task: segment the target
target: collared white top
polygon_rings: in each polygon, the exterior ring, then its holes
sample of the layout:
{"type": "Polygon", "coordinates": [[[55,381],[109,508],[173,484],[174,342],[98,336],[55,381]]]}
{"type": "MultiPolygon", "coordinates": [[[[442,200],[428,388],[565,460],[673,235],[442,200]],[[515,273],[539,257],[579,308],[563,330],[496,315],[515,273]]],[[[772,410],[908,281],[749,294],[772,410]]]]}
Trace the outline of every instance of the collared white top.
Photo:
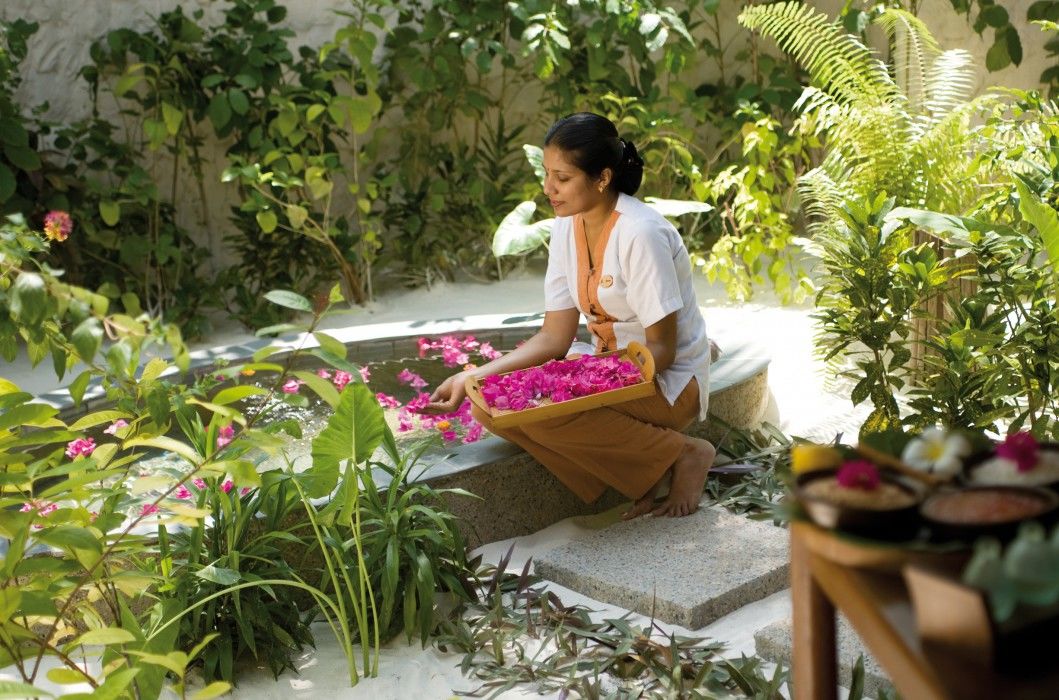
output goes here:
{"type": "MultiPolygon", "coordinates": [[[[657,375],[658,385],[671,406],[693,377],[698,380],[700,401],[700,421],[706,417],[709,394],[709,344],[705,323],[695,297],[690,259],[679,233],[663,216],[634,197],[620,193],[616,207],[619,216],[610,235],[603,257],[602,277],[610,284],[597,288],[599,301],[606,313],[617,320],[613,325],[618,348],[626,347],[630,341],[645,342],[645,328],[677,311],[677,345],[674,363],[657,375]]],[[[548,265],[545,280],[545,311],[553,311],[576,308],[591,322],[598,320],[579,304],[577,250],[572,217],[557,217],[551,231],[548,265]]]]}

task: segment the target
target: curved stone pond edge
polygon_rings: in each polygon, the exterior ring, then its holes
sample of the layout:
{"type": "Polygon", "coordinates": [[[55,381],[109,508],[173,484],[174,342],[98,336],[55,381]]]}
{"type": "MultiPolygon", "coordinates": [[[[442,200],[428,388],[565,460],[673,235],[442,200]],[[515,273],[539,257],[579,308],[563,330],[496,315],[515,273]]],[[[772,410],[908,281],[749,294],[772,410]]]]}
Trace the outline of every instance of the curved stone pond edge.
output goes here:
{"type": "MultiPolygon", "coordinates": [[[[602,512],[626,499],[611,490],[594,504],[585,505],[544,468],[518,446],[491,436],[474,443],[452,447],[447,457],[423,470],[417,478],[437,488],[463,488],[481,498],[446,496],[447,504],[462,524],[470,546],[532,533],[570,516],[602,512]]],[[[500,350],[509,350],[538,331],[544,313],[511,315],[481,315],[439,320],[364,325],[319,329],[347,345],[350,361],[360,364],[419,356],[417,338],[451,334],[472,335],[500,350]]],[[[759,347],[733,339],[720,338],[723,354],[711,367],[710,416],[718,419],[692,424],[687,433],[717,441],[729,427],[754,428],[763,420],[770,399],[767,381],[768,353],[759,347]]],[[[269,359],[280,362],[295,348],[310,349],[319,345],[313,337],[300,334],[209,348],[191,353],[191,363],[182,380],[190,382],[222,361],[233,364],[249,361],[255,351],[272,344],[282,349],[269,359]]],[[[89,386],[81,406],[75,407],[66,389],[52,391],[37,398],[59,408],[64,421],[106,407],[108,402],[98,381],[89,386]]],[[[177,379],[181,373],[174,367],[165,375],[177,379]]]]}

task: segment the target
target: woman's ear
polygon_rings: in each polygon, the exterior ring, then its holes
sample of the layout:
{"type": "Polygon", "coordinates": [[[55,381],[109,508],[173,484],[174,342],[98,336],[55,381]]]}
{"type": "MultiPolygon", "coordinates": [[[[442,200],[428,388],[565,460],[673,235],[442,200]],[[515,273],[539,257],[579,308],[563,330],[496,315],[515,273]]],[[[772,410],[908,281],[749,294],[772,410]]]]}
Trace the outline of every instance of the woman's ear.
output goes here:
{"type": "Polygon", "coordinates": [[[614,172],[611,168],[604,168],[601,172],[599,178],[599,192],[603,193],[612,181],[614,172]]]}

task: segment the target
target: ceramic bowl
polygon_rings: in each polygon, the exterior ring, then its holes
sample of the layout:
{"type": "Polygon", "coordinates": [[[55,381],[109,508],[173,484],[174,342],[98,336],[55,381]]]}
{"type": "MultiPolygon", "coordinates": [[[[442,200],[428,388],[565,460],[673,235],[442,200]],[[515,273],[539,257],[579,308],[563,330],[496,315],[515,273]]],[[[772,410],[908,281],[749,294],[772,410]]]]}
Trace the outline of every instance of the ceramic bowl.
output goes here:
{"type": "Polygon", "coordinates": [[[794,494],[810,519],[819,526],[874,538],[893,540],[903,540],[913,537],[921,525],[918,508],[926,493],[926,489],[923,485],[886,470],[880,470],[881,481],[889,493],[899,493],[902,497],[900,505],[888,506],[878,502],[873,502],[868,493],[863,494],[864,506],[838,502],[819,493],[819,488],[814,486],[815,482],[836,478],[838,468],[816,470],[799,475],[796,480],[794,494]]]}
{"type": "Polygon", "coordinates": [[[1059,442],[1044,442],[1039,445],[1040,452],[1048,452],[1049,467],[1039,470],[1033,470],[1023,473],[1017,473],[1007,464],[1001,465],[993,461],[999,459],[992,450],[984,451],[974,454],[966,460],[964,481],[970,485],[990,485],[1043,486],[1059,491],[1059,442]]]}
{"type": "Polygon", "coordinates": [[[1007,485],[976,485],[957,488],[948,488],[937,491],[924,501],[920,507],[920,513],[935,539],[953,539],[970,541],[982,536],[992,536],[1001,539],[1010,539],[1016,534],[1020,525],[1029,520],[1038,520],[1046,524],[1053,523],[1059,511],[1059,496],[1051,489],[1039,487],[1007,485]]]}

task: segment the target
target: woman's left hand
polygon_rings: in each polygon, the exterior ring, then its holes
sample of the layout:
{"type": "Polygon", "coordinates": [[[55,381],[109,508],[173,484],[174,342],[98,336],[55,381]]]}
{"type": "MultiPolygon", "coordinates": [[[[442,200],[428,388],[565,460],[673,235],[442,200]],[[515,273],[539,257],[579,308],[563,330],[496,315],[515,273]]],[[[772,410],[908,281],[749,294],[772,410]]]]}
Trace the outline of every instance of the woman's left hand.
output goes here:
{"type": "Polygon", "coordinates": [[[440,384],[430,396],[430,402],[422,408],[422,412],[428,414],[444,414],[456,411],[462,403],[466,395],[465,382],[470,373],[465,371],[450,376],[440,384]]]}

